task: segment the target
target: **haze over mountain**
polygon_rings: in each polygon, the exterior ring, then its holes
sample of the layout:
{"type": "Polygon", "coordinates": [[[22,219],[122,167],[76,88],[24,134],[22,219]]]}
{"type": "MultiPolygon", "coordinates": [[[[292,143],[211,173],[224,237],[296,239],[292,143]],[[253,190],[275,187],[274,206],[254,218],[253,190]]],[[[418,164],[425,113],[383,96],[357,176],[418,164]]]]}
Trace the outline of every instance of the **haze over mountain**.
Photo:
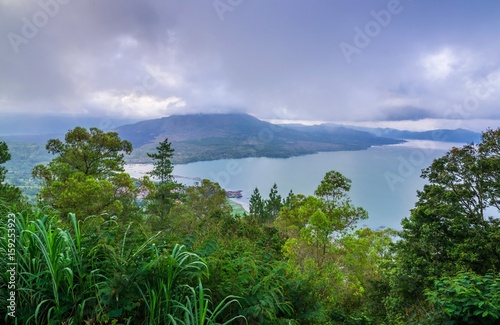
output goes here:
{"type": "Polygon", "coordinates": [[[478,143],[481,138],[481,133],[475,132],[461,128],[455,129],[438,129],[426,131],[417,131],[401,130],[389,128],[375,128],[347,125],[328,123],[310,126],[299,124],[288,124],[287,126],[290,128],[316,134],[328,134],[335,130],[342,128],[346,130],[367,132],[375,136],[384,137],[395,139],[414,140],[425,140],[446,142],[467,143],[473,142],[478,143]]]}
{"type": "Polygon", "coordinates": [[[122,138],[131,141],[135,149],[133,154],[129,161],[136,162],[149,162],[146,153],[154,151],[157,144],[167,137],[176,150],[174,158],[177,163],[181,163],[203,160],[211,160],[229,158],[258,157],[274,157],[281,158],[314,153],[322,151],[357,150],[366,149],[375,145],[383,145],[400,143],[407,139],[437,140],[455,142],[468,142],[475,141],[480,138],[480,134],[466,130],[438,130],[426,132],[415,132],[384,129],[371,129],[361,130],[340,125],[326,124],[313,126],[299,125],[278,125],[263,121],[247,114],[231,113],[233,114],[198,114],[178,115],[143,121],[118,127],[116,130],[122,138]],[[438,133],[440,139],[434,139],[438,133]]]}
{"type": "Polygon", "coordinates": [[[372,128],[348,126],[350,128],[356,130],[365,131],[378,136],[397,139],[416,140],[425,140],[449,142],[466,143],[472,142],[477,143],[481,141],[481,135],[482,134],[461,128],[452,130],[448,129],[441,129],[425,131],[416,131],[400,130],[389,128],[372,128]]]}
{"type": "Polygon", "coordinates": [[[25,126],[20,133],[8,126],[10,119],[1,120],[2,132],[0,139],[18,147],[22,147],[22,143],[39,145],[43,147],[50,138],[63,138],[67,131],[77,126],[101,128],[106,131],[117,130],[121,137],[132,142],[134,150],[129,162],[149,162],[146,153],[154,151],[157,144],[165,138],[172,142],[176,151],[174,159],[175,163],[183,163],[202,160],[211,160],[227,158],[260,157],[288,157],[314,153],[322,151],[361,150],[374,145],[394,144],[410,139],[456,142],[478,142],[481,134],[464,129],[448,130],[441,129],[421,132],[383,128],[373,128],[327,123],[319,125],[287,124],[274,124],[260,120],[253,116],[241,113],[229,113],[225,114],[197,114],[175,115],[116,126],[131,120],[88,118],[89,119],[65,118],[49,117],[41,118],[37,124],[35,119],[27,121],[17,120],[18,124],[25,126]]]}

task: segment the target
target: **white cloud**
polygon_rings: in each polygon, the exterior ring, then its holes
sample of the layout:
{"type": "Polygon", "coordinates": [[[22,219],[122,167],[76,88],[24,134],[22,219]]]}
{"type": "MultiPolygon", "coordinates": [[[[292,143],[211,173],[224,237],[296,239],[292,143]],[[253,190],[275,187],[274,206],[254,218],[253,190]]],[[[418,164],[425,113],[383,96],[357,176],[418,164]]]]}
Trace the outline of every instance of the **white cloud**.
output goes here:
{"type": "Polygon", "coordinates": [[[422,60],[422,66],[424,67],[426,76],[431,79],[441,80],[442,79],[446,79],[456,68],[459,61],[458,57],[453,53],[451,49],[447,48],[435,53],[425,56],[422,60]]]}
{"type": "Polygon", "coordinates": [[[149,95],[125,94],[101,91],[92,94],[89,99],[89,104],[105,109],[110,114],[116,115],[125,118],[154,118],[169,115],[178,112],[178,110],[186,106],[186,102],[181,98],[174,96],[163,98],[149,95]]]}
{"type": "Polygon", "coordinates": [[[500,124],[500,120],[488,119],[470,119],[466,120],[448,119],[433,119],[429,118],[416,121],[411,120],[391,121],[366,121],[362,122],[356,121],[341,121],[336,123],[348,125],[367,127],[386,128],[390,128],[402,130],[419,131],[425,131],[439,129],[455,129],[462,128],[478,132],[484,131],[488,128],[497,129],[500,124]]]}
{"type": "MultiPolygon", "coordinates": [[[[428,116],[448,118],[446,112],[476,96],[478,86],[487,78],[495,91],[487,98],[480,101],[477,110],[467,110],[467,118],[497,118],[500,105],[500,43],[496,41],[500,23],[493,7],[500,8],[498,4],[470,6],[465,4],[432,3],[433,11],[427,10],[431,1],[413,2],[398,28],[387,29],[380,37],[372,38],[370,45],[348,65],[338,48],[338,42],[354,37],[353,26],[361,24],[363,15],[378,9],[375,2],[357,3],[347,2],[340,7],[332,1],[319,0],[306,8],[300,0],[288,1],[286,7],[276,2],[257,1],[250,6],[237,7],[222,23],[210,2],[194,7],[187,1],[167,0],[163,1],[145,0],[140,2],[123,0],[119,5],[112,1],[71,1],[66,5],[60,5],[59,13],[25,43],[20,44],[21,53],[14,53],[7,37],[0,39],[0,112],[35,111],[39,113],[62,113],[131,116],[151,118],[171,113],[230,111],[245,111],[262,118],[328,120],[358,120],[379,119],[400,108],[414,107],[429,112],[428,116]],[[481,17],[481,25],[470,19],[472,9],[477,11],[474,17],[481,17]],[[447,16],[446,25],[442,18],[452,7],[455,14],[447,16]],[[279,13],[279,17],[270,14],[262,16],[262,12],[279,13]]],[[[41,10],[39,1],[0,0],[0,36],[15,32],[22,36],[31,29],[24,26],[23,16],[31,21],[35,13],[41,10]]]]}

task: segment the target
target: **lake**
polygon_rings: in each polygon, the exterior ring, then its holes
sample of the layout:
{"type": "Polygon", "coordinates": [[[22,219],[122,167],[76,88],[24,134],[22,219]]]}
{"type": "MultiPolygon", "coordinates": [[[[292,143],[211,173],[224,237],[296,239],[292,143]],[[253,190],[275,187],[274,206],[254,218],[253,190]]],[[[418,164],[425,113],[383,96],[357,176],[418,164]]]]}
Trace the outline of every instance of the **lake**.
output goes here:
{"type": "MultiPolygon", "coordinates": [[[[197,179],[206,178],[217,182],[226,190],[243,190],[243,197],[239,201],[247,206],[250,197],[255,187],[258,187],[262,197],[267,198],[271,188],[275,182],[282,196],[286,196],[290,190],[297,194],[312,195],[327,171],[336,170],[353,181],[350,193],[352,202],[368,211],[369,219],[362,221],[360,225],[366,225],[372,228],[387,227],[401,229],[400,221],[408,216],[416,201],[417,191],[422,189],[425,182],[420,176],[422,169],[430,165],[434,159],[442,156],[453,146],[461,146],[462,144],[431,141],[412,140],[402,144],[372,147],[366,150],[327,152],[283,159],[261,158],[232,159],[197,162],[175,166],[173,174],[179,176],[178,181],[191,185],[197,179]]],[[[125,170],[134,177],[140,177],[153,168],[150,164],[128,164],[125,170]]]]}

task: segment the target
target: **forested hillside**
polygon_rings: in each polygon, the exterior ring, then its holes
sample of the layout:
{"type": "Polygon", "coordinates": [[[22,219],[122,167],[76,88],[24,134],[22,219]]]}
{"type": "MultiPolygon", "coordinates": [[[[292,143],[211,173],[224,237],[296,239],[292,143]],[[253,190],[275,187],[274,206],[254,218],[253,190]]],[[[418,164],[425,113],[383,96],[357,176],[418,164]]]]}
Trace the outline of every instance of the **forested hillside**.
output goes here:
{"type": "Polygon", "coordinates": [[[171,174],[176,150],[167,137],[158,141],[147,154],[155,166],[149,176],[135,181],[124,170],[125,158],[133,152],[133,144],[114,132],[105,132],[97,128],[75,127],[62,139],[50,139],[45,146],[49,161],[40,161],[31,174],[42,185],[37,201],[29,204],[17,187],[5,181],[5,164],[12,158],[7,144],[0,141],[0,252],[5,256],[0,263],[0,318],[8,324],[199,324],[496,324],[500,318],[500,150],[500,129],[484,131],[480,142],[453,149],[426,168],[421,175],[429,182],[418,194],[416,206],[403,221],[401,232],[390,229],[376,230],[356,227],[358,221],[367,218],[367,212],[352,203],[349,196],[351,181],[336,170],[327,172],[312,196],[295,193],[280,197],[277,183],[270,190],[256,188],[250,199],[250,213],[234,216],[220,185],[205,179],[190,187],[174,182],[171,174]]]}
{"type": "Polygon", "coordinates": [[[116,130],[122,138],[130,141],[136,149],[126,161],[138,163],[149,162],[146,153],[154,148],[156,144],[166,137],[171,141],[176,153],[172,160],[177,163],[186,163],[196,161],[234,158],[259,157],[285,158],[289,157],[316,153],[322,151],[357,150],[366,149],[374,145],[396,144],[403,141],[384,137],[376,136],[366,132],[333,127],[329,132],[305,132],[274,124],[260,120],[248,114],[189,114],[187,115],[174,115],[158,119],[148,120],[119,127],[116,130]]]}

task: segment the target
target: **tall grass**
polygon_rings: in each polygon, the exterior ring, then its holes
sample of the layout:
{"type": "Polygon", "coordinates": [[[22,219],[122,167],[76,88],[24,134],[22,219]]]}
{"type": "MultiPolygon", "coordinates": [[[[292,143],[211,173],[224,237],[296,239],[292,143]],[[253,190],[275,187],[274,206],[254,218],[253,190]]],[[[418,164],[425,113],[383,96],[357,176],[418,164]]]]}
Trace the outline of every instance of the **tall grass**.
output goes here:
{"type": "MultiPolygon", "coordinates": [[[[146,324],[215,324],[219,321],[228,324],[239,316],[223,321],[223,312],[230,304],[237,303],[236,297],[230,296],[214,306],[201,282],[208,275],[208,267],[204,260],[181,245],[169,249],[164,234],[159,232],[151,236],[143,234],[134,225],[122,226],[115,221],[94,217],[79,222],[74,215],[69,215],[69,223],[65,224],[42,209],[29,209],[16,213],[17,246],[16,251],[17,272],[16,321],[20,324],[107,324],[115,323],[146,324]]],[[[0,226],[0,254],[6,255],[8,245],[6,220],[2,219],[0,226]]],[[[9,274],[5,272],[0,275],[0,298],[4,304],[7,298],[7,285],[9,274]]],[[[2,259],[2,270],[6,270],[6,261],[2,259]]],[[[6,315],[3,321],[13,321],[6,315]]],[[[6,308],[1,306],[3,312],[6,308]]]]}
{"type": "MultiPolygon", "coordinates": [[[[222,313],[231,303],[237,303],[237,297],[229,296],[212,309],[212,303],[210,297],[206,294],[202,284],[202,277],[208,274],[208,267],[203,259],[197,255],[187,251],[184,245],[175,245],[170,255],[166,258],[158,254],[146,267],[157,272],[157,277],[148,277],[147,281],[144,286],[137,284],[148,310],[147,324],[218,324],[217,320],[222,319],[222,313]]],[[[221,324],[228,324],[241,316],[236,316],[221,324]]]]}
{"type": "Polygon", "coordinates": [[[238,319],[246,320],[244,316],[240,315],[235,316],[221,323],[218,322],[224,310],[234,303],[239,304],[237,297],[233,296],[228,296],[212,309],[211,310],[212,304],[210,297],[207,295],[200,279],[197,288],[186,286],[187,292],[182,301],[174,300],[173,303],[173,309],[174,313],[168,315],[169,321],[173,324],[191,325],[218,324],[227,325],[225,324],[230,324],[238,319]]]}
{"type": "MultiPolygon", "coordinates": [[[[85,304],[93,298],[87,294],[89,285],[86,267],[83,263],[80,228],[74,215],[69,217],[75,230],[75,235],[67,229],[59,228],[56,220],[45,214],[45,210],[35,209],[18,212],[16,216],[17,245],[16,249],[17,277],[17,294],[16,307],[17,320],[24,324],[60,324],[62,318],[68,323],[80,323],[84,316],[85,304]]],[[[0,230],[2,234],[0,247],[5,248],[5,226],[3,222],[0,230]]]]}

